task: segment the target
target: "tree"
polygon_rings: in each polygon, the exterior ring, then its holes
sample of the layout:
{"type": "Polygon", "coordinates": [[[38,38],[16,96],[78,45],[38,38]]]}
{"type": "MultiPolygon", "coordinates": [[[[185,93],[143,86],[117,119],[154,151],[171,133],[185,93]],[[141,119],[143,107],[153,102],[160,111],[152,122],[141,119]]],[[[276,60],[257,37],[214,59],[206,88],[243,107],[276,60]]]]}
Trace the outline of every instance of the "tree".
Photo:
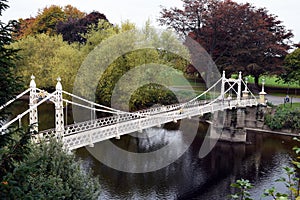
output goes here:
{"type": "Polygon", "coordinates": [[[86,13],[83,12],[78,9],[77,8],[70,5],[66,5],[63,9],[64,12],[66,16],[66,19],[80,19],[86,16],[86,13]]]}
{"type": "Polygon", "coordinates": [[[82,43],[86,43],[86,39],[82,36],[87,33],[88,28],[93,25],[97,27],[99,20],[104,20],[108,22],[108,21],[105,15],[101,13],[95,11],[91,13],[83,17],[82,18],[78,17],[77,18],[71,17],[66,21],[62,21],[57,24],[56,30],[58,34],[62,34],[63,36],[64,41],[68,41],[70,43],[77,42],[82,43]]]}
{"type": "Polygon", "coordinates": [[[53,5],[48,8],[49,7],[45,7],[42,11],[39,11],[34,23],[34,27],[33,29],[34,33],[45,33],[50,35],[54,35],[55,33],[55,28],[58,22],[60,21],[64,21],[66,20],[66,16],[64,12],[61,7],[54,5],[53,5]]]}
{"type": "Polygon", "coordinates": [[[75,44],[70,45],[66,42],[63,41],[62,37],[57,35],[51,36],[44,34],[38,34],[34,36],[29,36],[14,43],[10,45],[12,48],[16,48],[21,49],[18,53],[23,59],[16,62],[17,67],[15,70],[18,75],[22,77],[23,81],[28,83],[32,74],[36,76],[36,81],[39,88],[46,88],[50,89],[55,87],[57,77],[61,77],[64,90],[68,91],[72,91],[73,84],[77,71],[80,66],[82,59],[81,53],[78,48],[75,44]]]}
{"type": "Polygon", "coordinates": [[[160,23],[174,29],[178,33],[183,36],[190,36],[201,44],[211,56],[217,65],[220,71],[225,70],[229,72],[227,74],[235,73],[241,71],[246,75],[250,74],[254,76],[256,84],[258,84],[258,77],[265,72],[279,74],[282,70],[282,62],[291,47],[291,43],[290,38],[294,36],[290,31],[285,28],[275,15],[269,14],[265,8],[257,8],[248,3],[244,4],[239,4],[230,0],[219,1],[217,0],[197,0],[195,1],[183,0],[183,10],[176,8],[166,9],[165,7],[161,12],[160,23]]]}
{"type": "Polygon", "coordinates": [[[24,38],[29,35],[33,35],[34,29],[34,24],[36,19],[32,17],[25,19],[19,19],[19,23],[17,28],[15,32],[12,35],[15,40],[20,40],[18,39],[24,38]]]}
{"type": "MultiPolygon", "coordinates": [[[[40,10],[39,11],[36,17],[32,17],[25,19],[19,19],[19,24],[20,24],[15,34],[13,35],[15,39],[19,39],[24,38],[29,35],[33,35],[41,33],[50,34],[48,35],[53,35],[57,33],[57,28],[56,28],[59,23],[63,23],[68,21],[77,20],[84,18],[86,14],[75,7],[68,5],[64,7],[56,6],[57,5],[53,5],[49,7],[45,7],[44,9],[40,10]]],[[[71,29],[74,27],[70,27],[71,29]]]]}
{"type": "Polygon", "coordinates": [[[99,192],[99,184],[97,180],[93,178],[90,172],[84,173],[81,168],[80,163],[75,161],[75,155],[67,153],[59,142],[53,140],[48,143],[43,143],[35,147],[33,147],[31,152],[26,160],[18,165],[13,171],[5,176],[0,186],[1,190],[1,198],[6,199],[58,199],[62,198],[67,199],[97,199],[99,192]],[[3,184],[4,181],[7,184],[3,184]]]}
{"type": "MultiPolygon", "coordinates": [[[[22,83],[19,77],[15,76],[13,70],[16,66],[15,63],[18,58],[17,54],[18,50],[7,46],[12,43],[11,33],[16,29],[17,23],[16,21],[11,21],[5,24],[0,21],[0,33],[1,31],[0,38],[0,105],[2,105],[12,98],[17,94],[22,87],[22,83]]],[[[6,3],[6,0],[0,0],[0,15],[2,15],[2,12],[9,7],[6,3]]],[[[1,110],[0,115],[0,123],[7,116],[1,110]]]]}
{"type": "MultiPolygon", "coordinates": [[[[173,75],[165,73],[172,70],[154,70],[155,66],[163,65],[167,66],[171,66],[175,69],[182,70],[186,64],[186,60],[189,56],[187,49],[179,42],[176,36],[166,31],[162,32],[158,32],[147,23],[142,30],[137,30],[134,25],[127,22],[120,27],[116,27],[107,22],[102,20],[96,29],[91,29],[86,35],[87,42],[82,50],[88,53],[97,47],[96,46],[107,39],[108,42],[101,45],[102,51],[113,52],[117,52],[121,50],[120,46],[125,46],[130,49],[138,49],[126,53],[114,60],[114,62],[105,69],[94,69],[98,71],[104,70],[97,89],[97,98],[99,102],[104,105],[110,105],[113,91],[119,95],[115,103],[114,107],[118,106],[119,109],[125,109],[128,105],[127,96],[132,93],[132,84],[137,85],[142,85],[148,81],[149,84],[141,89],[136,91],[132,97],[129,106],[131,110],[148,107],[157,103],[165,104],[174,103],[174,95],[161,85],[155,83],[160,81],[171,85],[173,75]],[[117,84],[126,75],[131,78],[129,82],[123,79],[126,83],[130,82],[131,84],[117,84]],[[130,34],[125,37],[117,37],[117,34],[125,33],[130,30],[130,34]],[[154,48],[139,48],[141,44],[154,48]],[[115,40],[109,40],[110,37],[115,38],[115,40]],[[183,58],[178,55],[185,55],[183,58]],[[172,53],[166,51],[173,50],[172,53]],[[163,100],[168,98],[168,102],[163,100]]],[[[92,66],[102,66],[100,63],[107,58],[101,57],[98,61],[94,59],[95,64],[88,63],[92,66]]],[[[85,85],[90,85],[86,81],[85,85]]]]}
{"type": "Polygon", "coordinates": [[[291,53],[287,55],[284,61],[284,70],[286,71],[279,76],[287,83],[298,83],[296,84],[300,85],[300,49],[298,48],[291,53]]]}
{"type": "Polygon", "coordinates": [[[5,153],[0,152],[1,159],[0,172],[1,172],[0,195],[0,199],[97,199],[99,194],[99,184],[96,178],[93,178],[90,171],[84,172],[79,161],[75,161],[75,154],[69,154],[63,147],[62,143],[61,143],[55,139],[51,139],[47,142],[45,141],[38,144],[30,144],[30,139],[31,135],[27,132],[23,132],[19,141],[15,139],[13,140],[14,146],[4,146],[5,153]]]}

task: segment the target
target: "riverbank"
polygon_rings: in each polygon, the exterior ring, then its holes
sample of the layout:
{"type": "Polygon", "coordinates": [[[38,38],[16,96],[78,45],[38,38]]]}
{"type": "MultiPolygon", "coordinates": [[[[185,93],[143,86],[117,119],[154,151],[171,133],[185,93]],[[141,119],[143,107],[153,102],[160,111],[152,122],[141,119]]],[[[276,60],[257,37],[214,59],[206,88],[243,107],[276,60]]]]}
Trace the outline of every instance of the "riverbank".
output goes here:
{"type": "Polygon", "coordinates": [[[263,133],[268,133],[280,135],[286,136],[290,136],[299,137],[300,135],[300,131],[297,135],[297,133],[287,132],[283,132],[270,130],[255,128],[246,128],[244,129],[248,132],[249,131],[253,131],[263,133]]]}

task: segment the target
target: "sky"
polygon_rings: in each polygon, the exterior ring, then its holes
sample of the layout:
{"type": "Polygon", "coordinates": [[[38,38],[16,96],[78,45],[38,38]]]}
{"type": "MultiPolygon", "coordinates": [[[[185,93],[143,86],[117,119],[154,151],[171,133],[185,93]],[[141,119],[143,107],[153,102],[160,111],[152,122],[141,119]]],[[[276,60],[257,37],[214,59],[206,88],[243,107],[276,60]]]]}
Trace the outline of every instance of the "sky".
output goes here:
{"type": "MultiPolygon", "coordinates": [[[[105,14],[109,21],[114,24],[119,24],[123,21],[128,20],[142,27],[149,18],[154,26],[158,26],[157,19],[162,6],[167,8],[174,7],[182,8],[182,0],[7,0],[10,8],[5,11],[4,12],[0,20],[6,22],[11,19],[15,19],[33,17],[37,15],[38,10],[51,5],[59,5],[64,6],[69,4],[76,7],[80,10],[89,13],[93,11],[98,11],[101,13],[105,14]]],[[[295,42],[300,42],[300,28],[299,17],[300,4],[300,0],[235,0],[236,2],[243,3],[249,2],[250,3],[257,7],[266,7],[270,13],[277,15],[279,20],[281,20],[287,29],[291,29],[295,36],[293,40],[295,42]]]]}

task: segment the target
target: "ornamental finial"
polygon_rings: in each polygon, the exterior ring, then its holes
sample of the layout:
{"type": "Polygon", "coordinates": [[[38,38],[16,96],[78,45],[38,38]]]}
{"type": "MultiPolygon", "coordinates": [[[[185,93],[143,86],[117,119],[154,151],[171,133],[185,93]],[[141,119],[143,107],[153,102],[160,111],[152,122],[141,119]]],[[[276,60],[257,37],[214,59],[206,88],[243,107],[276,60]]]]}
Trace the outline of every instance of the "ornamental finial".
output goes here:
{"type": "Polygon", "coordinates": [[[31,75],[30,88],[36,88],[35,77],[34,75],[31,75]]]}
{"type": "Polygon", "coordinates": [[[57,79],[56,90],[62,90],[61,78],[59,76],[57,79]]]}

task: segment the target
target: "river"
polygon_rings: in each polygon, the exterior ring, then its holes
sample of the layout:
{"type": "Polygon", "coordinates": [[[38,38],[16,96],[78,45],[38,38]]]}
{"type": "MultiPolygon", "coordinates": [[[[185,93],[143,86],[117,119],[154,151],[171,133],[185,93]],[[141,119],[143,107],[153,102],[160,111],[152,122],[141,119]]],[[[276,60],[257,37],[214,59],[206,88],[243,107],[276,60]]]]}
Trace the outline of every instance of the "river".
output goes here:
{"type": "MultiPolygon", "coordinates": [[[[198,133],[192,143],[183,154],[176,161],[165,167],[156,171],[144,173],[130,173],[118,171],[107,166],[94,157],[95,152],[99,154],[105,154],[106,158],[113,161],[119,159],[115,151],[103,150],[98,150],[104,143],[102,142],[98,143],[92,148],[81,148],[74,151],[77,158],[83,160],[83,169],[92,169],[95,177],[98,177],[101,187],[101,193],[99,199],[103,200],[120,199],[197,199],[209,200],[229,199],[229,195],[234,193],[234,189],[230,187],[231,183],[240,178],[249,179],[254,186],[250,191],[254,199],[260,199],[264,190],[275,186],[280,192],[286,191],[284,184],[274,181],[284,175],[283,166],[291,166],[291,159],[295,156],[291,148],[298,144],[291,137],[268,134],[264,134],[253,132],[248,132],[248,144],[242,144],[223,142],[219,141],[205,158],[199,158],[199,150],[207,133],[207,125],[199,123],[198,133]]],[[[149,137],[137,138],[130,135],[122,136],[120,140],[115,139],[111,140],[114,144],[126,151],[139,153],[155,151],[172,142],[182,143],[189,136],[189,132],[183,132],[176,129],[172,124],[167,128],[152,128],[144,131],[144,135],[149,135],[149,137]]],[[[40,126],[41,130],[53,126],[54,122],[53,105],[47,104],[39,109],[39,117],[43,122],[40,126]]],[[[144,163],[142,165],[149,165],[164,159],[163,154],[161,158],[155,158],[144,163]]],[[[13,110],[19,112],[26,109],[22,103],[15,106],[13,110]]],[[[121,161],[118,161],[120,165],[129,166],[136,164],[121,161]]],[[[67,121],[71,121],[70,114],[67,121]]]]}
{"type": "MultiPolygon", "coordinates": [[[[275,182],[279,177],[284,176],[283,167],[290,166],[290,160],[293,155],[292,148],[296,144],[291,138],[280,136],[250,132],[251,144],[235,144],[224,142],[218,142],[211,152],[203,159],[198,158],[199,150],[206,132],[205,128],[199,130],[196,138],[186,152],[175,162],[164,168],[157,171],[139,174],[121,172],[106,166],[93,157],[86,148],[81,148],[76,151],[76,155],[84,161],[84,167],[93,169],[95,176],[98,176],[101,186],[101,194],[99,199],[202,199],[207,200],[226,199],[235,191],[229,185],[239,178],[249,179],[255,187],[251,189],[251,193],[255,199],[260,199],[264,190],[275,186],[281,191],[286,191],[282,183],[275,182]]],[[[148,145],[152,143],[151,138],[145,142],[143,138],[138,145],[136,138],[129,136],[123,136],[117,143],[125,144],[129,149],[136,145],[137,150],[143,151],[148,145]]],[[[174,130],[156,129],[155,132],[163,138],[168,133],[174,134],[174,130]]],[[[113,160],[115,156],[112,151],[111,157],[113,160]]],[[[125,165],[128,163],[121,163],[125,165]]],[[[148,131],[154,131],[153,129],[148,131]]],[[[179,133],[184,135],[185,133],[179,133]]]]}

